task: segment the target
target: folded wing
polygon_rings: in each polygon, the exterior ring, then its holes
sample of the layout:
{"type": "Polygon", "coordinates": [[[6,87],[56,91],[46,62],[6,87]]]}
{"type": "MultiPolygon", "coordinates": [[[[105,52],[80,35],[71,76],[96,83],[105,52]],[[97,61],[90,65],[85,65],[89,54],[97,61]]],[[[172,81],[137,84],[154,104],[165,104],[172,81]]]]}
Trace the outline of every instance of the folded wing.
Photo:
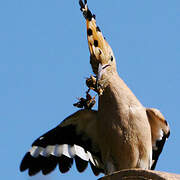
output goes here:
{"type": "Polygon", "coordinates": [[[73,114],[67,118],[60,124],[55,128],[46,133],[40,137],[32,144],[32,148],[27,152],[22,161],[20,166],[20,170],[23,171],[28,170],[30,176],[34,175],[40,171],[45,175],[49,173],[55,169],[58,164],[59,166],[59,170],[63,173],[67,172],[71,167],[73,163],[73,159],[75,159],[76,165],[79,172],[83,172],[87,167],[89,162],[93,171],[96,176],[101,172],[103,172],[101,160],[101,156],[98,145],[97,138],[96,124],[97,120],[97,112],[92,110],[80,110],[73,114]]]}
{"type": "Polygon", "coordinates": [[[151,108],[147,108],[146,110],[149,122],[151,127],[152,139],[152,147],[153,151],[152,156],[152,164],[151,169],[154,170],[160,154],[161,153],[165,143],[170,134],[170,129],[168,124],[161,112],[157,109],[151,108]]]}

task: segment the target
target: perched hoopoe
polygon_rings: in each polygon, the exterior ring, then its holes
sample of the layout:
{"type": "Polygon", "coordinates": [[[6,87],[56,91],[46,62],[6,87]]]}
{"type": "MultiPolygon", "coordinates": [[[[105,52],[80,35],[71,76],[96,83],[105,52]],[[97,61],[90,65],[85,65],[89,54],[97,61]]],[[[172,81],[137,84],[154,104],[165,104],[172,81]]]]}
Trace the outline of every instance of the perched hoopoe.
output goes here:
{"type": "Polygon", "coordinates": [[[32,148],[27,152],[22,161],[19,169],[22,171],[29,169],[29,175],[34,175],[40,171],[45,175],[49,173],[56,168],[57,164],[59,165],[59,170],[63,173],[67,172],[71,167],[73,163],[73,159],[75,159],[76,166],[79,172],[84,172],[89,162],[93,172],[96,176],[100,173],[109,174],[119,170],[131,168],[154,169],[165,142],[170,133],[168,124],[159,110],[151,108],[145,108],[138,100],[119,76],[116,70],[116,64],[114,55],[112,50],[104,38],[99,28],[96,24],[95,16],[89,11],[86,0],[83,2],[80,0],[79,2],[84,16],[86,20],[87,28],[87,34],[90,53],[90,60],[93,70],[97,77],[97,84],[102,87],[104,91],[99,97],[98,111],[88,109],[84,109],[76,112],[68,117],[55,128],[46,133],[40,137],[32,144],[32,148]]]}

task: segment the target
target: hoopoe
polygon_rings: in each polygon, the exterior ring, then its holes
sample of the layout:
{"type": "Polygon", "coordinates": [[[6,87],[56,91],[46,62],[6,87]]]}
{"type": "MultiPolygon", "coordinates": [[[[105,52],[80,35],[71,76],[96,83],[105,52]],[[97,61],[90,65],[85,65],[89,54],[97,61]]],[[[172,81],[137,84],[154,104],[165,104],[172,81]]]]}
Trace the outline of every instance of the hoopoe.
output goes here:
{"type": "Polygon", "coordinates": [[[67,172],[71,167],[74,159],[78,171],[83,172],[89,163],[94,174],[97,175],[100,173],[109,174],[119,170],[131,168],[154,169],[160,154],[167,139],[170,133],[169,127],[167,122],[159,110],[152,108],[145,108],[139,101],[119,76],[116,70],[116,64],[114,55],[111,48],[104,38],[99,28],[96,24],[95,17],[88,8],[87,4],[87,0],[80,0],[79,3],[84,16],[86,20],[88,42],[90,53],[90,61],[93,70],[97,77],[97,84],[103,88],[104,92],[99,97],[98,110],[84,109],[76,112],[68,117],[56,127],[38,138],[32,145],[31,149],[27,152],[22,161],[20,167],[20,171],[28,170],[30,176],[34,175],[40,171],[45,175],[53,171],[59,164],[59,170],[63,173],[67,172]]]}

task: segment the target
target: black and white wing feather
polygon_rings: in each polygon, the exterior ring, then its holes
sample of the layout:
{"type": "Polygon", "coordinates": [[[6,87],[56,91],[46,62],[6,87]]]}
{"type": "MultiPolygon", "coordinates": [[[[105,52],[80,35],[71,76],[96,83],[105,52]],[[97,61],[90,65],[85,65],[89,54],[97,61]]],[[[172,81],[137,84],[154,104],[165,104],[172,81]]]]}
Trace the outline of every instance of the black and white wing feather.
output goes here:
{"type": "Polygon", "coordinates": [[[165,143],[170,134],[170,129],[168,124],[161,112],[157,109],[153,108],[147,108],[146,111],[151,128],[152,140],[152,151],[153,149],[152,156],[152,164],[151,169],[154,170],[158,160],[159,156],[161,153],[165,143]]]}
{"type": "Polygon", "coordinates": [[[96,175],[103,171],[102,165],[101,156],[98,145],[97,138],[96,124],[97,120],[97,112],[90,110],[80,110],[73,114],[67,118],[59,125],[53,129],[43,135],[33,142],[31,149],[27,152],[22,161],[20,166],[20,170],[24,172],[27,168],[30,176],[34,175],[40,171],[45,175],[49,173],[55,169],[58,164],[59,166],[59,170],[63,173],[67,172],[71,167],[73,163],[73,159],[75,159],[76,165],[79,172],[83,172],[87,167],[89,162],[94,173],[96,175]]]}

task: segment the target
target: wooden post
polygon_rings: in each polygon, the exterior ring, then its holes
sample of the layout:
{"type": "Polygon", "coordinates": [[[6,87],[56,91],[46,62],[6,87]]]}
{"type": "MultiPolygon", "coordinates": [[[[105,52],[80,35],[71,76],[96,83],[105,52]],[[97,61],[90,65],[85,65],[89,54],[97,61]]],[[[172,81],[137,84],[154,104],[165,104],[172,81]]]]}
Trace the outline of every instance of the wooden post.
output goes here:
{"type": "Polygon", "coordinates": [[[119,171],[107,176],[105,176],[99,179],[100,180],[180,180],[180,175],[178,174],[169,173],[165,172],[157,171],[148,170],[134,169],[129,169],[127,170],[123,170],[119,171]]]}

